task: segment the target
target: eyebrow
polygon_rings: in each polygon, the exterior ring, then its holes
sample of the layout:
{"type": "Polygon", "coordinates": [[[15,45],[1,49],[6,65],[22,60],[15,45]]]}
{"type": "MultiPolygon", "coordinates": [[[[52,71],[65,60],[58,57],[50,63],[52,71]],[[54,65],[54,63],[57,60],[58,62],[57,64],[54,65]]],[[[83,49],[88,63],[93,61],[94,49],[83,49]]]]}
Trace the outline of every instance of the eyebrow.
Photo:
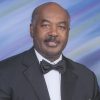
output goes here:
{"type": "Polygon", "coordinates": [[[46,22],[50,23],[50,21],[45,19],[44,19],[40,22],[42,23],[46,22]]]}
{"type": "MultiPolygon", "coordinates": [[[[59,22],[58,23],[58,24],[62,24],[67,25],[69,23],[66,21],[61,21],[59,22]]],[[[46,22],[51,23],[49,20],[45,19],[44,19],[40,22],[42,23],[46,22]]]]}
{"type": "Polygon", "coordinates": [[[58,22],[58,24],[63,24],[67,25],[69,23],[66,21],[60,21],[62,22],[58,22]]]}

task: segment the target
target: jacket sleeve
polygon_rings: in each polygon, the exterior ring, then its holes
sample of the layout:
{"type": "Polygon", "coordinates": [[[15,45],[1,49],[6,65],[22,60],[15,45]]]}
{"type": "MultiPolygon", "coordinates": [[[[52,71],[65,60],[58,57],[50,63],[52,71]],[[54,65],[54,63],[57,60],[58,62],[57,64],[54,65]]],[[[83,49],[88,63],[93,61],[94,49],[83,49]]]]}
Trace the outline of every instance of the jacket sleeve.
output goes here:
{"type": "Polygon", "coordinates": [[[94,74],[94,91],[93,100],[100,100],[100,89],[97,82],[96,76],[94,74]]]}
{"type": "Polygon", "coordinates": [[[10,92],[7,86],[7,85],[1,77],[0,78],[0,100],[10,100],[10,92]]]}
{"type": "Polygon", "coordinates": [[[9,77],[6,76],[8,76],[6,71],[3,70],[4,68],[1,62],[0,63],[0,100],[11,100],[10,97],[11,89],[9,87],[9,82],[7,82],[11,80],[7,78],[9,77]]]}

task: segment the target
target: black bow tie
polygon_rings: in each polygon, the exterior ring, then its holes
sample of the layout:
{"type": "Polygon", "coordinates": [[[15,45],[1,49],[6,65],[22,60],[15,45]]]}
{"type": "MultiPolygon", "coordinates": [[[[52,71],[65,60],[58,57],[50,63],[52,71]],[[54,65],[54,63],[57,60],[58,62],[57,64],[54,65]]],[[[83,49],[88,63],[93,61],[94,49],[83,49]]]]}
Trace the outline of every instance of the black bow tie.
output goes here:
{"type": "Polygon", "coordinates": [[[63,73],[65,71],[66,67],[65,61],[63,60],[62,60],[56,64],[54,65],[53,65],[49,63],[44,60],[42,60],[41,63],[40,63],[43,74],[45,74],[51,70],[56,70],[60,72],[61,73],[63,73]]]}

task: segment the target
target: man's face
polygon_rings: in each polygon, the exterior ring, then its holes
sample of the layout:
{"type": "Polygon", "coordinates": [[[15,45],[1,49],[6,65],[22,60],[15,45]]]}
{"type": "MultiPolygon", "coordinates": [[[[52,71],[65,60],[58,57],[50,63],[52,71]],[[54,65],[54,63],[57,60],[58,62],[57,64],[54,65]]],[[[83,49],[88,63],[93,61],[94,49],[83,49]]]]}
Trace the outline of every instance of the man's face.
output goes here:
{"type": "Polygon", "coordinates": [[[58,7],[54,6],[49,6],[51,7],[45,7],[40,10],[39,13],[38,17],[36,21],[35,25],[33,25],[31,24],[30,28],[31,36],[32,34],[35,49],[43,56],[47,58],[47,59],[52,58],[57,59],[62,52],[62,51],[64,48],[68,40],[69,26],[67,13],[66,15],[65,11],[58,7]]]}

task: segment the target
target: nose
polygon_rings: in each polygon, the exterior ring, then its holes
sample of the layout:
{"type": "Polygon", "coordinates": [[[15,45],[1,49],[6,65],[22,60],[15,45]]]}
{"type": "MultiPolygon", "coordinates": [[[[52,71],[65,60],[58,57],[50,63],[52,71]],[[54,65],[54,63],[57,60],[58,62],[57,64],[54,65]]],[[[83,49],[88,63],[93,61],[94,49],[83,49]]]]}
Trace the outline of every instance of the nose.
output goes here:
{"type": "Polygon", "coordinates": [[[58,36],[57,28],[56,25],[52,25],[52,27],[51,27],[49,35],[56,36],[58,36]]]}

